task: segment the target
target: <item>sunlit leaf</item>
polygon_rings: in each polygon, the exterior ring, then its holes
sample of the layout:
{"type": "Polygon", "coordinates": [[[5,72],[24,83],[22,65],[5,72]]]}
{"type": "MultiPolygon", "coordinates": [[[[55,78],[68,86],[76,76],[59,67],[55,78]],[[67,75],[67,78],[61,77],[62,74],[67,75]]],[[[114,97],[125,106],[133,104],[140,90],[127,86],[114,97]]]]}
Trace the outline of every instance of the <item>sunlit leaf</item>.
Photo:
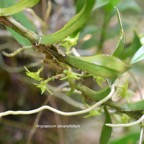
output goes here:
{"type": "Polygon", "coordinates": [[[110,138],[111,138],[112,128],[105,125],[107,123],[112,123],[109,112],[108,111],[106,107],[104,107],[105,115],[105,120],[104,124],[102,128],[100,139],[100,144],[107,144],[108,143],[110,138]]]}
{"type": "Polygon", "coordinates": [[[138,62],[144,60],[144,46],[142,46],[134,55],[131,60],[130,63],[133,64],[138,62]]]}

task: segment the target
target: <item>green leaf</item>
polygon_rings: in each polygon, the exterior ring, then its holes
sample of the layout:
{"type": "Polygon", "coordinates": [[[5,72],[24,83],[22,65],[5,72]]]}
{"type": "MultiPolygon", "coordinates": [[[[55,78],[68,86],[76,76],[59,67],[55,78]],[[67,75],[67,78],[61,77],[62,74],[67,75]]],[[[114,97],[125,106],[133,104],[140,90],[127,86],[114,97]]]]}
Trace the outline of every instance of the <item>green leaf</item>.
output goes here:
{"type": "Polygon", "coordinates": [[[110,16],[111,17],[114,9],[114,5],[113,4],[109,2],[109,3],[102,8],[105,10],[106,14],[110,16]]]}
{"type": "Polygon", "coordinates": [[[64,59],[66,63],[84,71],[94,76],[99,76],[105,78],[114,78],[118,76],[119,74],[123,73],[129,69],[129,66],[124,63],[124,62],[117,58],[113,56],[103,55],[105,54],[101,54],[97,55],[88,57],[80,57],[68,56],[64,59]]]}
{"type": "Polygon", "coordinates": [[[110,0],[110,2],[113,6],[117,6],[120,2],[122,0],[110,0]]]}
{"type": "Polygon", "coordinates": [[[83,7],[79,13],[74,16],[74,17],[70,19],[70,21],[65,24],[63,28],[56,32],[52,34],[46,35],[42,37],[41,43],[49,45],[54,44],[60,42],[65,38],[68,36],[72,35],[75,31],[81,28],[87,21],[92,9],[95,2],[95,0],[85,0],[84,6],[83,7]]]}
{"type": "Polygon", "coordinates": [[[24,10],[25,8],[32,7],[40,1],[38,0],[20,0],[20,1],[16,3],[16,4],[6,8],[0,8],[0,16],[5,16],[12,15],[24,10]]]}
{"type": "Polygon", "coordinates": [[[121,109],[124,111],[143,111],[144,109],[144,100],[136,102],[133,103],[130,103],[122,105],[121,109]]]}
{"type": "Polygon", "coordinates": [[[138,62],[144,60],[144,46],[140,47],[138,51],[135,53],[130,62],[130,64],[133,64],[138,62]]]}
{"type": "Polygon", "coordinates": [[[125,40],[124,37],[124,32],[121,20],[119,11],[116,7],[118,21],[120,26],[120,32],[121,30],[120,35],[120,37],[116,48],[113,54],[113,56],[120,57],[121,57],[121,55],[124,49],[125,40]]]}
{"type": "Polygon", "coordinates": [[[106,107],[104,107],[105,115],[105,120],[104,125],[103,125],[101,134],[100,139],[100,144],[107,144],[110,138],[111,138],[112,128],[105,125],[107,123],[112,123],[109,112],[108,111],[106,107]]]}
{"type": "Polygon", "coordinates": [[[81,0],[77,0],[75,1],[76,13],[77,13],[82,9],[83,5],[83,1],[81,0]]]}
{"type": "Polygon", "coordinates": [[[121,59],[132,58],[132,57],[136,52],[142,45],[139,36],[138,38],[138,34],[134,31],[134,36],[132,41],[131,44],[130,44],[127,46],[125,48],[122,54],[121,55],[121,59]]]}
{"type": "Polygon", "coordinates": [[[11,29],[7,27],[7,30],[10,32],[13,37],[14,38],[22,45],[28,45],[26,46],[31,45],[30,41],[26,38],[22,36],[18,33],[11,29]]]}

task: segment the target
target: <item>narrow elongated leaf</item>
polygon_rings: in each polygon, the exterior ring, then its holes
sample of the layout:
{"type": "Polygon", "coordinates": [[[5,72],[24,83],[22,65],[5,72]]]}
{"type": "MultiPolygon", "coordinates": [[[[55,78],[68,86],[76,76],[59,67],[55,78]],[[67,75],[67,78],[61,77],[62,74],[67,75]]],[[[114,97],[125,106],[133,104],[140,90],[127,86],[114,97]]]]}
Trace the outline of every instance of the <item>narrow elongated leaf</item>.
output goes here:
{"type": "Polygon", "coordinates": [[[97,65],[102,66],[108,69],[119,72],[123,72],[125,71],[125,67],[127,67],[127,65],[119,59],[113,56],[103,54],[99,54],[99,55],[92,56],[80,57],[81,60],[96,64],[97,65]]]}
{"type": "Polygon", "coordinates": [[[120,57],[121,57],[122,52],[123,52],[125,40],[124,39],[124,34],[123,31],[120,35],[120,36],[116,49],[113,54],[113,56],[120,57]]]}
{"type": "Polygon", "coordinates": [[[82,9],[83,5],[83,1],[79,0],[76,0],[75,3],[76,11],[77,13],[82,9]]]}
{"type": "Polygon", "coordinates": [[[125,104],[120,108],[124,111],[143,111],[144,109],[144,100],[142,101],[140,101],[132,103],[125,104]]]}
{"type": "Polygon", "coordinates": [[[132,41],[131,44],[130,44],[127,46],[125,48],[122,54],[121,55],[121,59],[132,58],[133,56],[136,52],[142,45],[140,39],[137,34],[138,33],[134,32],[134,36],[132,41]]]}
{"type": "Polygon", "coordinates": [[[89,73],[90,74],[94,76],[100,76],[105,78],[116,77],[120,74],[128,70],[129,68],[129,66],[124,63],[124,62],[117,58],[113,56],[111,56],[100,54],[101,55],[97,55],[88,57],[80,57],[68,56],[64,59],[66,63],[84,71],[89,73]]]}
{"type": "Polygon", "coordinates": [[[9,28],[6,29],[11,33],[12,37],[16,39],[17,40],[19,44],[24,45],[22,46],[26,45],[29,46],[27,45],[31,45],[30,41],[16,32],[13,30],[9,28]]]}
{"type": "Polygon", "coordinates": [[[25,8],[32,7],[40,1],[38,0],[20,0],[20,1],[16,3],[16,4],[6,8],[0,8],[0,16],[5,16],[12,15],[24,10],[25,8]]]}
{"type": "Polygon", "coordinates": [[[56,32],[52,34],[46,35],[42,37],[41,43],[46,44],[48,45],[57,43],[61,41],[68,36],[72,34],[77,30],[83,26],[87,20],[89,15],[90,15],[92,9],[95,2],[95,0],[85,0],[84,6],[83,7],[79,13],[77,14],[72,18],[71,18],[69,22],[65,24],[63,28],[56,32]]]}
{"type": "Polygon", "coordinates": [[[142,46],[134,55],[131,60],[130,63],[133,64],[140,61],[144,60],[144,46],[142,46]]]}
{"type": "Polygon", "coordinates": [[[107,144],[108,143],[110,138],[111,138],[112,128],[105,125],[107,123],[112,123],[109,112],[108,111],[106,107],[104,107],[105,115],[105,121],[103,126],[102,129],[100,140],[100,144],[107,144]]]}
{"type": "Polygon", "coordinates": [[[120,35],[120,37],[116,48],[113,54],[113,56],[120,57],[121,57],[121,55],[124,49],[125,40],[124,39],[124,32],[121,20],[120,15],[120,14],[117,8],[116,7],[118,21],[120,26],[120,32],[121,30],[120,35]]]}

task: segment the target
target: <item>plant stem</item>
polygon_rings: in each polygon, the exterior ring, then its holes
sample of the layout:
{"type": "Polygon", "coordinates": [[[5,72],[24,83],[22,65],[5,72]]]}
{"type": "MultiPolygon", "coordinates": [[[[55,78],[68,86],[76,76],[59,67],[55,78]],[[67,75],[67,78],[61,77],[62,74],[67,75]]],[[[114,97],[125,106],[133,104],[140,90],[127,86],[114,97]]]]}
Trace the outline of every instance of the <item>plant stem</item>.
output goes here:
{"type": "Polygon", "coordinates": [[[8,27],[12,29],[29,40],[30,40],[31,43],[38,43],[39,41],[39,37],[36,33],[32,31],[27,29],[11,17],[6,17],[0,16],[0,23],[1,23],[8,27]]]}

